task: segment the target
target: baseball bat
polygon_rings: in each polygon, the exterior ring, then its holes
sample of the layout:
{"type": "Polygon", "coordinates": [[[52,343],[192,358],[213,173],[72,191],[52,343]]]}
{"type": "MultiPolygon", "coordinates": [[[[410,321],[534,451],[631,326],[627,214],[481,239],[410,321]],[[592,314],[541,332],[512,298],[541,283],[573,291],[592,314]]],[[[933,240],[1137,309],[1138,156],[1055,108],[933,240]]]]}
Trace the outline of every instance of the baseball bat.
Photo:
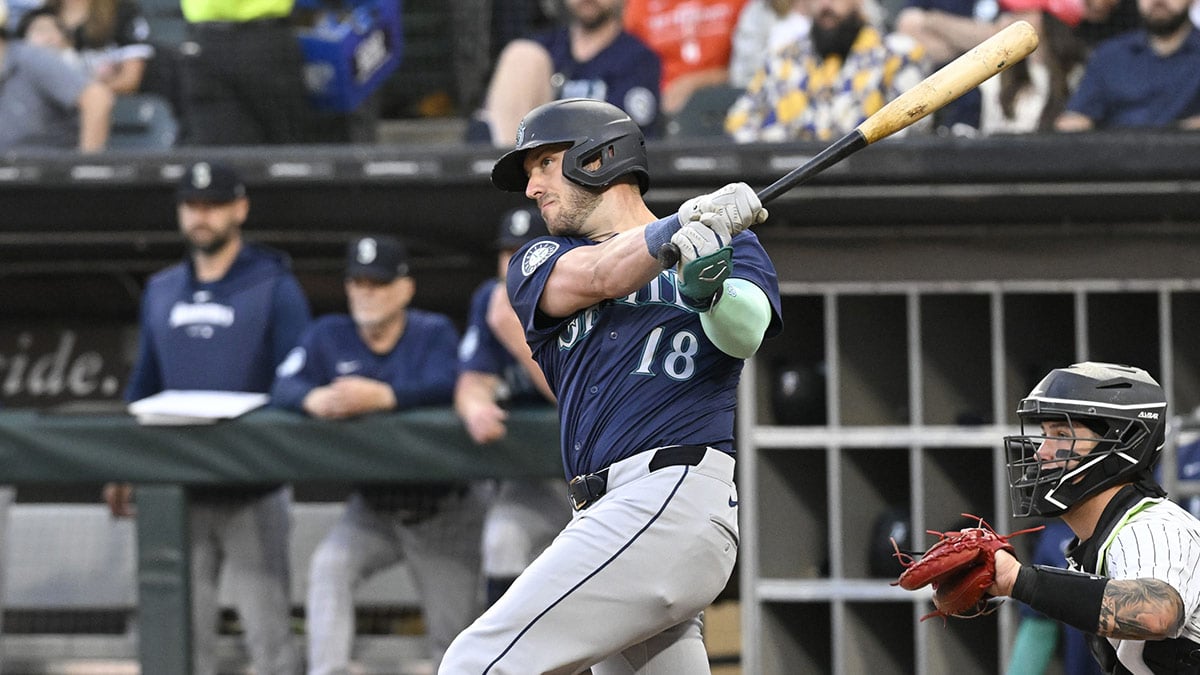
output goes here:
{"type": "MultiPolygon", "coordinates": [[[[854,153],[907,127],[942,108],[991,77],[1007,69],[1030,54],[1038,46],[1038,37],[1033,27],[1027,21],[1017,21],[998,32],[967,52],[961,55],[888,103],[852,130],[806,162],[757,193],[760,200],[764,205],[790,189],[805,182],[854,153]]],[[[674,243],[666,243],[659,248],[658,259],[663,268],[675,267],[679,259],[679,249],[674,243]]]]}

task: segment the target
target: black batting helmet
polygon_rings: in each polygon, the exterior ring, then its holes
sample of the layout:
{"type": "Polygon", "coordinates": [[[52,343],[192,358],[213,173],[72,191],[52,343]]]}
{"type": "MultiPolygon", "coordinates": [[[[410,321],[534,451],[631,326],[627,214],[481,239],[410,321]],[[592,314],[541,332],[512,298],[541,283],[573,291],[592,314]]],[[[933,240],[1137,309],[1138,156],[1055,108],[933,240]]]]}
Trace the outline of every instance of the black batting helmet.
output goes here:
{"type": "Polygon", "coordinates": [[[554,101],[535,108],[523,118],[517,132],[516,147],[497,160],[492,171],[492,183],[505,191],[523,192],[529,182],[524,167],[525,156],[532,149],[551,144],[570,144],[564,156],[563,173],[568,180],[588,188],[605,188],[626,174],[635,174],[642,194],[647,191],[649,184],[644,136],[639,126],[621,109],[606,102],[589,99],[575,98],[554,101]],[[598,159],[599,166],[594,172],[584,167],[598,159]]]}
{"type": "Polygon", "coordinates": [[[1014,516],[1057,516],[1081,500],[1110,486],[1152,478],[1152,469],[1160,456],[1165,434],[1166,399],[1162,388],[1144,369],[1107,363],[1086,362],[1051,371],[1019,404],[1017,411],[1021,424],[1021,435],[1005,437],[1009,484],[1014,516]],[[1062,421],[1069,425],[1080,422],[1099,438],[1065,437],[1053,437],[1043,434],[1040,425],[1046,421],[1062,421]],[[1070,442],[1070,450],[1061,450],[1053,457],[1037,451],[1047,442],[1070,442]],[[1084,440],[1096,444],[1090,450],[1076,447],[1084,440]]]}

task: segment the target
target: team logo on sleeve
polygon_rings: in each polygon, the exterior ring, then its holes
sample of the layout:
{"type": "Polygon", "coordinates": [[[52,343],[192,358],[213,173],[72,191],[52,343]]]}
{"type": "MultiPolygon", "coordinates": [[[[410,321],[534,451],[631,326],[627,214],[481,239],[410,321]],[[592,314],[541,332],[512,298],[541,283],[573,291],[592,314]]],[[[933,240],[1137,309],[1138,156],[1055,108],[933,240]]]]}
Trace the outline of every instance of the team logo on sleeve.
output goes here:
{"type": "Polygon", "coordinates": [[[552,255],[558,250],[559,244],[552,241],[541,241],[531,246],[525,253],[521,262],[521,270],[523,275],[528,277],[552,255]]]}
{"type": "Polygon", "coordinates": [[[306,350],[302,347],[295,347],[289,353],[284,360],[278,366],[276,370],[276,376],[282,378],[291,377],[299,373],[304,366],[306,359],[306,350]]]}

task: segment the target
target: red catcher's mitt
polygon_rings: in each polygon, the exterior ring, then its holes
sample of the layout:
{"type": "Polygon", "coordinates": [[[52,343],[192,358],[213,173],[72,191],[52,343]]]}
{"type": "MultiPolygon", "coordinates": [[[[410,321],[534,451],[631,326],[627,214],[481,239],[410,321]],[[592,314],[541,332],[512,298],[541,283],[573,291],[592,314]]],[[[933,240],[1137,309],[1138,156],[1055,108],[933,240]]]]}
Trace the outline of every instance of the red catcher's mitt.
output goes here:
{"type": "Polygon", "coordinates": [[[933,599],[936,611],[921,617],[921,621],[934,616],[972,618],[991,613],[997,607],[989,604],[985,591],[993,583],[995,576],[995,551],[1003,550],[1015,555],[1014,548],[1007,542],[1011,537],[1040,530],[1042,526],[1022,530],[1006,535],[997,534],[981,517],[963,513],[964,517],[978,521],[980,525],[955,532],[926,531],[940,538],[916,560],[912,555],[900,551],[894,540],[892,542],[896,557],[906,569],[892,585],[898,585],[907,590],[916,590],[930,583],[934,590],[933,599]]]}

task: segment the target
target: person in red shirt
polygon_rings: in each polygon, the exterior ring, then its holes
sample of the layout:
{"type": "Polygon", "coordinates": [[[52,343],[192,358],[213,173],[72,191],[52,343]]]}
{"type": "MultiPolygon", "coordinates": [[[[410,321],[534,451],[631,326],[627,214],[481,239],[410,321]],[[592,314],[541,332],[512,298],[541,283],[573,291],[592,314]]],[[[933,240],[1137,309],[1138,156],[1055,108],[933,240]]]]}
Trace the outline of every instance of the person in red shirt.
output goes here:
{"type": "Polygon", "coordinates": [[[625,29],[645,42],[660,56],[663,68],[661,86],[661,109],[667,116],[678,113],[696,89],[728,83],[733,34],[739,15],[747,0],[627,0],[624,15],[625,29]]]}

